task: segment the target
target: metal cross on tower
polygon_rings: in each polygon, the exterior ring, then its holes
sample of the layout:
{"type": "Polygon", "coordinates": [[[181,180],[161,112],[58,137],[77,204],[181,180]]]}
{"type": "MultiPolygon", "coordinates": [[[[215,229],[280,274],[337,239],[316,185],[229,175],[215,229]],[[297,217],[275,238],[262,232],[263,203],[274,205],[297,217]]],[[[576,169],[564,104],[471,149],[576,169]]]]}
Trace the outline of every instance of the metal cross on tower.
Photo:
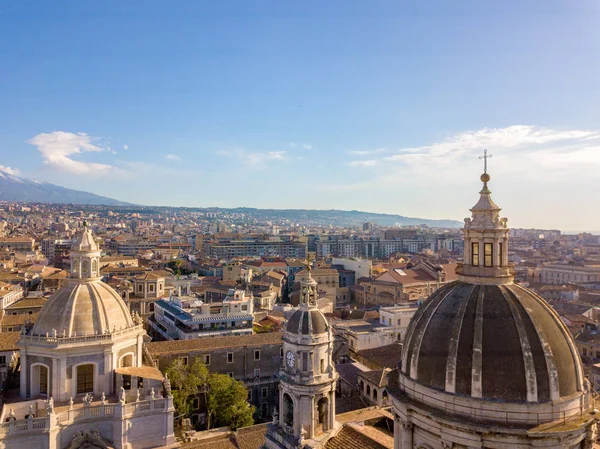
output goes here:
{"type": "Polygon", "coordinates": [[[484,149],[484,155],[479,157],[479,159],[483,159],[484,161],[484,173],[487,174],[487,159],[492,157],[492,155],[490,154],[488,155],[487,149],[484,149]]]}

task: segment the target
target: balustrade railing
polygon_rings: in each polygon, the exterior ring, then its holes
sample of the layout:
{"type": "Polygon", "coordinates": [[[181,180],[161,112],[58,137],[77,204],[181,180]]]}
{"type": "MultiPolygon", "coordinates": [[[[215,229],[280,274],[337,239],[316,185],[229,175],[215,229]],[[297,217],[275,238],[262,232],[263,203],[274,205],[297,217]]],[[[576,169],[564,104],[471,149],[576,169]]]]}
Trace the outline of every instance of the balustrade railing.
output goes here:
{"type": "Polygon", "coordinates": [[[56,425],[65,425],[77,421],[89,419],[94,420],[110,417],[122,418],[140,413],[145,414],[157,412],[158,413],[166,411],[169,405],[168,398],[156,398],[146,400],[133,402],[125,404],[118,403],[114,404],[103,404],[80,407],[53,414],[38,418],[30,418],[2,423],[0,423],[0,436],[33,431],[47,430],[56,425]]]}
{"type": "Polygon", "coordinates": [[[59,335],[50,335],[44,336],[22,334],[20,337],[23,342],[51,345],[63,344],[84,343],[106,341],[110,341],[120,337],[143,329],[143,323],[129,328],[110,331],[108,333],[91,335],[85,335],[69,337],[63,337],[59,335]]]}
{"type": "Polygon", "coordinates": [[[34,431],[45,430],[50,428],[50,418],[29,418],[23,420],[15,421],[11,421],[0,424],[0,435],[23,433],[34,431]]]}

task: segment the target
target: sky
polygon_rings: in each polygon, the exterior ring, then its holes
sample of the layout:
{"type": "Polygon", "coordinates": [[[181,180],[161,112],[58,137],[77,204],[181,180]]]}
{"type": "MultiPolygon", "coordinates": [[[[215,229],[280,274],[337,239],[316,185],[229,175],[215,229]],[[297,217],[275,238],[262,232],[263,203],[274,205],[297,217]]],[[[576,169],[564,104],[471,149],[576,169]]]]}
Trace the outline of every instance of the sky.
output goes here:
{"type": "Polygon", "coordinates": [[[512,227],[552,228],[567,231],[600,230],[600,3],[594,0],[416,1],[246,1],[32,1],[0,0],[0,167],[17,175],[146,205],[335,209],[359,210],[428,218],[464,219],[478,199],[483,149],[489,150],[490,188],[512,227]]]}

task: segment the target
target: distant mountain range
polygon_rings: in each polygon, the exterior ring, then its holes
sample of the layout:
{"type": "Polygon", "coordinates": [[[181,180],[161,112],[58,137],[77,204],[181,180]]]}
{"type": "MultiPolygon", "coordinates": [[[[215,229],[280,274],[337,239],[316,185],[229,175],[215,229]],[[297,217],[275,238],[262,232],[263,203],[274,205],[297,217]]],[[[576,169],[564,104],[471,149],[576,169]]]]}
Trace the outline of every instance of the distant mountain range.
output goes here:
{"type": "Polygon", "coordinates": [[[29,180],[15,176],[4,171],[0,171],[0,201],[43,203],[74,204],[99,205],[116,206],[120,205],[125,206],[131,204],[87,192],[76,190],[66,188],[45,182],[29,180]]]}
{"type": "Polygon", "coordinates": [[[361,211],[285,209],[260,209],[243,207],[237,208],[213,208],[187,207],[179,208],[163,206],[140,206],[87,192],[66,188],[45,182],[27,180],[0,170],[0,201],[41,203],[71,204],[97,206],[102,205],[113,207],[121,206],[126,209],[144,214],[159,213],[178,209],[201,212],[214,212],[226,214],[243,214],[247,217],[264,220],[287,220],[291,222],[339,226],[355,226],[365,222],[373,222],[380,226],[426,225],[432,227],[457,228],[464,224],[456,220],[438,219],[440,220],[408,217],[400,215],[365,212],[361,211]]]}
{"type": "Polygon", "coordinates": [[[212,208],[206,208],[205,211],[219,211],[233,213],[243,213],[247,215],[259,218],[282,219],[299,222],[315,222],[323,225],[354,226],[367,222],[372,222],[378,225],[385,226],[426,225],[430,227],[457,228],[462,227],[464,223],[455,220],[443,219],[429,219],[409,217],[393,214],[374,213],[354,210],[349,211],[330,209],[332,210],[278,209],[231,208],[230,209],[212,208]]]}

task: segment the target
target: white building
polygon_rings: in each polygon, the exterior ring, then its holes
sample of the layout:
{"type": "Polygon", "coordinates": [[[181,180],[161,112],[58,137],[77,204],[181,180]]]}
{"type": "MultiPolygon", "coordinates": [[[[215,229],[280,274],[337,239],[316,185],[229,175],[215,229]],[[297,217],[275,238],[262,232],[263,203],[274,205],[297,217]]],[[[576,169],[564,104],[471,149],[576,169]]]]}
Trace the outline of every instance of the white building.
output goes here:
{"type": "Polygon", "coordinates": [[[165,299],[161,299],[155,302],[154,315],[147,321],[152,334],[158,339],[165,340],[180,340],[215,336],[238,335],[247,335],[253,333],[254,305],[254,299],[252,294],[238,289],[230,289],[227,295],[222,302],[204,302],[192,297],[182,298],[175,296],[165,299]]]}
{"type": "Polygon", "coordinates": [[[19,300],[23,298],[23,288],[18,285],[14,285],[2,282],[0,282],[0,314],[3,314],[5,309],[12,304],[19,300]]]}
{"type": "Polygon", "coordinates": [[[331,265],[342,265],[345,270],[350,270],[355,272],[355,280],[363,277],[367,278],[372,276],[372,261],[367,259],[347,258],[332,258],[331,265]]]}
{"type": "Polygon", "coordinates": [[[142,366],[142,345],[145,332],[139,318],[131,316],[119,294],[101,280],[99,269],[100,250],[89,229],[85,228],[71,250],[71,273],[67,285],[58,290],[48,299],[33,327],[22,332],[18,345],[20,352],[20,391],[21,401],[5,403],[0,416],[0,448],[53,448],[105,447],[109,444],[116,448],[165,447],[174,443],[173,428],[173,408],[168,381],[163,390],[162,377],[154,368],[142,366]],[[125,390],[119,390],[124,374],[136,379],[137,390],[141,394],[131,403],[125,390]]]}
{"type": "Polygon", "coordinates": [[[387,326],[396,329],[400,335],[399,341],[403,341],[407,329],[413,316],[418,309],[417,304],[405,304],[407,305],[384,306],[380,307],[379,311],[380,315],[380,322],[383,326],[387,326]]]}

